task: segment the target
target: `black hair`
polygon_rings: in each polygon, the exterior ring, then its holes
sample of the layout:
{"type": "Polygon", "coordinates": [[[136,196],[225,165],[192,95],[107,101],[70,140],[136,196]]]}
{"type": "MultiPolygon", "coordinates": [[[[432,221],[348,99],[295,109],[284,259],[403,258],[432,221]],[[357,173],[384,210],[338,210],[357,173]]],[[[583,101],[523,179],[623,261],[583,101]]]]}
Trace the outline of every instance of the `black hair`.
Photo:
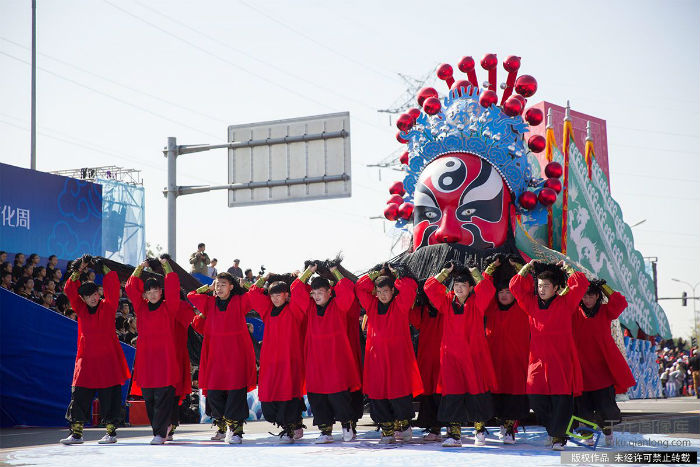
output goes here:
{"type": "Polygon", "coordinates": [[[534,271],[536,279],[548,280],[554,285],[559,287],[561,289],[565,288],[567,284],[567,274],[563,271],[561,267],[553,263],[534,262],[534,271]]]}
{"type": "Polygon", "coordinates": [[[278,281],[271,283],[268,289],[268,294],[290,293],[290,289],[289,284],[283,281],[278,281]]]}
{"type": "Polygon", "coordinates": [[[12,276],[12,273],[8,271],[2,270],[0,270],[0,278],[2,278],[4,279],[7,275],[12,276]]]}
{"type": "Polygon", "coordinates": [[[56,255],[53,254],[48,257],[48,261],[50,261],[54,258],[56,258],[56,255]]]}
{"type": "Polygon", "coordinates": [[[249,268],[245,270],[244,273],[246,276],[248,272],[252,273],[252,269],[249,268]]]}
{"type": "Polygon", "coordinates": [[[17,265],[19,261],[19,257],[22,256],[26,256],[22,253],[16,253],[14,257],[14,265],[17,265]]]}
{"type": "Polygon", "coordinates": [[[394,280],[393,278],[388,276],[382,275],[375,279],[374,283],[377,288],[384,287],[394,288],[394,280]]]}
{"type": "Polygon", "coordinates": [[[58,311],[64,312],[68,308],[69,302],[68,298],[65,294],[61,293],[56,296],[56,298],[55,305],[58,311]]]}
{"type": "Polygon", "coordinates": [[[213,258],[213,260],[212,258],[210,262],[217,261],[218,262],[217,258],[213,258]]]}
{"type": "Polygon", "coordinates": [[[83,297],[89,296],[93,294],[98,291],[98,285],[93,282],[89,281],[82,283],[78,289],[78,294],[83,297]]]}
{"type": "Polygon", "coordinates": [[[155,278],[156,277],[149,277],[144,283],[144,292],[146,292],[153,289],[163,289],[162,285],[160,280],[155,278]]]}
{"type": "Polygon", "coordinates": [[[7,252],[3,250],[0,250],[0,257],[2,254],[6,254],[7,252]]]}
{"type": "Polygon", "coordinates": [[[537,279],[540,280],[546,280],[550,282],[555,286],[559,286],[556,275],[553,271],[546,270],[541,272],[537,275],[537,279]]]}
{"type": "Polygon", "coordinates": [[[226,272],[222,272],[218,274],[217,273],[216,279],[222,279],[227,281],[231,284],[234,285],[238,284],[238,282],[230,273],[226,272]]]}
{"type": "Polygon", "coordinates": [[[453,269],[450,275],[452,281],[453,287],[455,282],[466,283],[473,287],[476,285],[475,281],[468,267],[464,265],[459,263],[453,262],[448,262],[445,266],[448,267],[450,263],[454,265],[453,269]]]}
{"type": "Polygon", "coordinates": [[[30,261],[31,261],[35,258],[39,256],[35,253],[31,253],[28,259],[30,261]]]}
{"type": "Polygon", "coordinates": [[[206,243],[199,243],[198,246],[198,248],[200,248],[206,245],[204,244],[206,243]]]}
{"type": "Polygon", "coordinates": [[[330,284],[329,280],[323,277],[317,276],[311,280],[311,281],[310,285],[312,290],[315,290],[323,288],[330,289],[330,284]]]}

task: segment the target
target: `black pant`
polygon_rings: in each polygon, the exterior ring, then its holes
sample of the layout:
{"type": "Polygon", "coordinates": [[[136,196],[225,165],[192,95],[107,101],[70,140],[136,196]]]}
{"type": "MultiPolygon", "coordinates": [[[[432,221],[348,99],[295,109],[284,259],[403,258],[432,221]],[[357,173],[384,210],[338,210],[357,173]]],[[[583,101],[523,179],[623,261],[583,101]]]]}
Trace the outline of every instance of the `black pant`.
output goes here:
{"type": "Polygon", "coordinates": [[[322,425],[332,425],[335,421],[339,421],[343,423],[354,420],[354,412],[352,408],[352,400],[350,392],[348,390],[330,394],[314,393],[309,392],[307,395],[313,414],[313,424],[317,426],[322,425]]]}
{"type": "Polygon", "coordinates": [[[356,422],[363,417],[364,411],[364,396],[361,389],[350,393],[351,399],[351,405],[353,412],[353,416],[352,420],[356,422]]]}
{"type": "Polygon", "coordinates": [[[554,437],[568,438],[566,431],[573,415],[574,403],[574,399],[573,395],[539,395],[529,394],[528,397],[531,407],[539,424],[545,427],[549,436],[554,437]]]}
{"type": "Polygon", "coordinates": [[[305,405],[303,399],[299,398],[295,398],[287,401],[277,401],[261,402],[263,415],[266,421],[281,427],[287,426],[292,424],[301,423],[303,410],[305,409],[305,405]]]}
{"type": "Polygon", "coordinates": [[[621,413],[615,401],[615,390],[613,385],[609,387],[591,391],[584,391],[581,396],[574,398],[576,416],[597,424],[602,428],[611,428],[613,425],[621,422],[621,413]]]}
{"type": "Polygon", "coordinates": [[[492,396],[495,416],[499,418],[502,422],[506,420],[523,420],[528,416],[530,410],[528,396],[525,394],[512,395],[514,394],[499,394],[493,393],[492,396]]]}
{"type": "Polygon", "coordinates": [[[167,387],[151,388],[142,388],[142,392],[148,417],[151,423],[153,434],[154,436],[158,435],[164,438],[168,435],[168,428],[171,422],[173,407],[173,401],[175,397],[175,389],[172,385],[167,387]]]}
{"type": "Polygon", "coordinates": [[[440,427],[445,425],[445,423],[438,421],[437,414],[441,398],[441,394],[433,394],[429,395],[422,395],[416,398],[420,405],[418,417],[415,422],[415,426],[428,429],[431,428],[440,427]]]}
{"type": "Polygon", "coordinates": [[[461,394],[457,395],[453,394],[442,395],[438,411],[438,419],[446,422],[459,423],[464,424],[464,422],[485,422],[492,418],[494,413],[491,393],[487,393],[477,394],[461,394]]]}
{"type": "Polygon", "coordinates": [[[176,395],[175,396],[173,402],[173,406],[171,414],[171,424],[174,428],[175,427],[179,426],[180,416],[180,397],[176,395]]]}
{"type": "Polygon", "coordinates": [[[370,399],[370,411],[372,419],[378,423],[392,422],[398,420],[412,420],[414,413],[412,395],[391,399],[370,399]]]}
{"type": "Polygon", "coordinates": [[[219,420],[223,418],[235,421],[243,422],[249,417],[249,409],[247,399],[247,392],[246,388],[231,390],[207,390],[207,402],[211,411],[211,415],[214,420],[219,420]]]}
{"type": "Polygon", "coordinates": [[[121,417],[121,386],[116,385],[105,388],[88,388],[77,386],[72,387],[71,401],[66,413],[66,419],[71,423],[79,422],[86,423],[90,420],[90,406],[96,391],[100,405],[100,415],[102,423],[118,425],[121,417]]]}

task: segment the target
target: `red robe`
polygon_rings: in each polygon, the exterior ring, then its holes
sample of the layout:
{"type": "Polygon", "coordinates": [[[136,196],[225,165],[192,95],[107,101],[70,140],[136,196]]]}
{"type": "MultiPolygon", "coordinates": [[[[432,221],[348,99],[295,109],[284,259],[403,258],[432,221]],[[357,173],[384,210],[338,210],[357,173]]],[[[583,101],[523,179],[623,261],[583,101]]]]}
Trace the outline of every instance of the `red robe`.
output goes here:
{"type": "Polygon", "coordinates": [[[430,301],[444,317],[443,334],[441,345],[441,356],[438,389],[443,395],[466,394],[483,394],[496,388],[495,375],[484,333],[484,311],[491,297],[475,289],[475,293],[469,296],[463,305],[459,304],[453,291],[448,292],[445,286],[436,279],[431,277],[425,283],[424,290],[430,301]],[[453,305],[463,311],[459,314],[455,313],[453,305]]]}
{"type": "Polygon", "coordinates": [[[72,386],[78,386],[88,388],[105,388],[117,385],[122,385],[131,377],[128,365],[117,336],[115,326],[116,316],[120,295],[120,283],[116,272],[112,271],[104,276],[103,283],[104,298],[100,300],[95,313],[91,315],[87,306],[78,293],[81,283],[68,278],[63,290],[78,318],[78,330],[77,351],[72,386]]]}
{"type": "Polygon", "coordinates": [[[394,284],[396,292],[385,314],[378,314],[379,301],[373,294],[374,282],[366,275],[359,279],[355,287],[357,296],[368,317],[367,326],[367,335],[363,378],[364,384],[364,392],[370,399],[397,399],[408,395],[419,396],[424,390],[414,353],[409,329],[409,313],[415,301],[417,286],[416,282],[409,278],[397,279],[394,284]]]}
{"type": "Polygon", "coordinates": [[[194,330],[201,329],[204,337],[200,359],[199,378],[199,387],[206,394],[206,390],[231,390],[245,388],[248,392],[256,387],[256,376],[257,371],[253,347],[245,318],[246,314],[251,308],[247,295],[232,295],[225,311],[220,311],[216,305],[216,298],[210,295],[197,293],[193,291],[188,294],[188,298],[197,309],[201,312],[202,316],[193,318],[194,330]]]}
{"type": "Polygon", "coordinates": [[[510,289],[521,307],[529,316],[530,332],[531,336],[528,368],[527,393],[545,395],[569,395],[580,396],[582,389],[582,377],[578,354],[573,338],[572,320],[581,299],[587,290],[589,282],[583,273],[577,271],[568,278],[568,294],[561,296],[557,294],[547,309],[540,309],[537,296],[535,294],[533,277],[516,275],[510,280],[510,289]]]}
{"type": "Polygon", "coordinates": [[[305,392],[304,375],[304,343],[306,312],[301,308],[296,300],[290,300],[276,316],[272,316],[273,306],[270,298],[258,287],[252,286],[248,293],[251,305],[260,315],[265,325],[263,342],[260,357],[259,385],[258,394],[259,400],[263,402],[282,401],[288,401],[294,398],[302,398],[305,392]]]}
{"type": "Polygon", "coordinates": [[[307,312],[307,331],[305,341],[305,371],[307,391],[312,393],[329,394],[344,391],[356,391],[361,388],[360,377],[351,346],[348,340],[347,325],[347,315],[351,310],[354,299],[353,282],[345,277],[332,288],[335,295],[328,303],[323,316],[318,316],[316,303],[309,296],[310,286],[296,279],[292,285],[292,299],[299,302],[307,312]]]}
{"type": "Polygon", "coordinates": [[[156,310],[149,310],[148,301],[143,298],[144,288],[143,282],[140,278],[132,276],[128,279],[125,289],[128,296],[133,305],[137,320],[138,340],[134,370],[134,382],[141,388],[156,388],[169,386],[178,387],[182,386],[182,365],[176,345],[175,328],[175,321],[190,323],[194,312],[185,308],[181,308],[179,279],[176,273],[171,272],[165,276],[164,295],[164,300],[156,310]]]}
{"type": "Polygon", "coordinates": [[[181,376],[176,388],[176,393],[181,403],[184,398],[192,392],[192,382],[189,352],[187,347],[188,335],[188,329],[192,320],[195,315],[193,308],[186,302],[181,300],[179,310],[174,325],[174,333],[178,364],[180,370],[181,376]]]}
{"type": "Polygon", "coordinates": [[[423,395],[431,395],[437,393],[438,380],[440,368],[441,343],[443,332],[444,315],[440,313],[431,318],[428,306],[415,306],[411,311],[409,316],[410,324],[414,326],[419,332],[417,358],[417,362],[423,386],[423,395]]]}
{"type": "Polygon", "coordinates": [[[615,291],[608,299],[608,304],[601,304],[598,313],[592,318],[587,317],[580,306],[574,315],[573,330],[575,343],[580,357],[580,361],[583,378],[583,391],[593,391],[614,385],[617,394],[625,393],[629,387],[635,386],[636,382],[626,360],[615,343],[611,333],[611,322],[621,314],[627,306],[626,297],[615,291]]]}
{"type": "Polygon", "coordinates": [[[496,375],[496,388],[493,393],[519,395],[526,394],[526,388],[530,334],[528,315],[522,310],[515,300],[508,310],[501,310],[498,305],[498,301],[492,277],[484,273],[483,280],[479,285],[483,291],[493,297],[485,312],[486,320],[486,337],[496,375]]]}

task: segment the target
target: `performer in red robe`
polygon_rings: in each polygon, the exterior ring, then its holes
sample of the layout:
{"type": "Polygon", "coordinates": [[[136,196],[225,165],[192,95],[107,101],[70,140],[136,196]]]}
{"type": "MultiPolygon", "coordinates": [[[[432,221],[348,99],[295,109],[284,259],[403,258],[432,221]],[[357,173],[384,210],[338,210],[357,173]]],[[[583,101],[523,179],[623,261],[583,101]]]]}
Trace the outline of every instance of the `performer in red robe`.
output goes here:
{"type": "Polygon", "coordinates": [[[354,415],[352,404],[351,392],[361,388],[360,378],[347,333],[347,315],[350,311],[354,300],[353,283],[339,272],[335,266],[330,270],[338,280],[337,284],[331,288],[329,281],[322,277],[315,277],[309,286],[304,284],[316,270],[317,265],[313,264],[306,269],[300,278],[296,280],[292,287],[292,299],[303,305],[307,315],[307,330],[305,342],[305,373],[308,398],[314,417],[313,424],[319,427],[321,434],[315,442],[321,444],[333,442],[332,429],[334,421],[341,421],[343,441],[351,441],[354,437],[351,425],[354,415]]]}
{"type": "Polygon", "coordinates": [[[187,396],[192,393],[192,378],[189,353],[187,345],[188,337],[188,330],[195,315],[193,308],[188,302],[180,299],[180,310],[174,323],[174,335],[178,366],[181,376],[175,388],[175,396],[171,420],[171,428],[166,439],[168,441],[173,441],[174,432],[180,421],[180,407],[187,396]]]}
{"type": "Polygon", "coordinates": [[[486,322],[486,337],[496,376],[496,387],[492,393],[495,415],[501,422],[501,436],[505,444],[515,444],[515,422],[529,416],[529,405],[526,390],[530,333],[528,316],[519,306],[509,289],[509,281],[521,267],[512,266],[504,255],[498,255],[495,260],[484,270],[483,279],[476,287],[477,293],[481,292],[492,297],[485,312],[486,322]]]}
{"type": "Polygon", "coordinates": [[[582,390],[581,369],[572,331],[572,320],[581,299],[588,287],[589,282],[583,273],[577,272],[563,261],[556,265],[539,263],[533,260],[528,263],[510,280],[510,289],[522,309],[528,314],[531,334],[527,384],[527,393],[530,404],[540,424],[544,425],[552,441],[552,450],[563,450],[568,438],[565,432],[573,414],[574,397],[580,395],[582,390]],[[536,266],[544,271],[537,273],[537,287],[530,272],[536,266]],[[568,283],[568,291],[560,296],[559,290],[568,283]]]}
{"type": "MultiPolygon", "coordinates": [[[[261,278],[249,289],[248,294],[252,308],[259,313],[264,323],[264,336],[260,358],[260,366],[258,386],[258,396],[262,406],[263,415],[267,421],[281,427],[280,444],[291,444],[295,438],[295,430],[301,429],[302,413],[305,408],[303,397],[305,392],[304,377],[304,344],[306,321],[306,309],[302,307],[297,298],[290,300],[290,285],[282,281],[271,282],[266,292],[262,287],[270,275],[261,278]]],[[[300,282],[294,282],[293,287],[305,287],[300,282]]]]}
{"type": "Polygon", "coordinates": [[[59,441],[64,444],[79,444],[84,442],[82,436],[84,424],[89,420],[90,406],[96,391],[99,399],[102,418],[106,426],[106,433],[99,443],[103,444],[117,442],[116,426],[120,418],[121,406],[121,387],[130,377],[130,372],[115,330],[116,313],[119,304],[120,290],[120,282],[116,272],[110,270],[99,262],[92,264],[96,269],[104,272],[103,286],[104,298],[101,298],[97,285],[93,282],[80,282],[79,277],[87,268],[92,259],[88,257],[75,260],[74,271],[65,284],[64,291],[78,317],[78,334],[77,351],[72,384],[71,401],[65,416],[70,423],[70,435],[59,441]]]}
{"type": "Polygon", "coordinates": [[[618,292],[613,291],[603,280],[592,280],[583,298],[577,311],[574,315],[573,328],[574,338],[579,356],[583,379],[583,393],[575,399],[575,409],[577,416],[602,426],[607,446],[613,444],[612,426],[621,421],[621,414],[615,400],[615,394],[625,394],[628,388],[634,386],[636,382],[626,360],[620,351],[611,334],[611,322],[619,317],[627,306],[626,298],[618,292]],[[603,297],[607,297],[607,303],[603,303],[603,297]]]}
{"type": "Polygon", "coordinates": [[[485,445],[485,423],[494,415],[490,390],[495,389],[495,375],[485,338],[484,327],[484,312],[493,294],[475,293],[474,289],[475,281],[468,269],[451,264],[435,277],[427,279],[424,289],[430,301],[444,317],[439,386],[442,396],[438,412],[438,419],[448,423],[447,439],[442,443],[444,447],[461,447],[461,426],[464,421],[474,421],[476,430],[475,445],[485,445]],[[453,291],[448,291],[442,283],[452,273],[453,291]]]}
{"type": "Polygon", "coordinates": [[[176,387],[182,391],[182,363],[176,344],[176,326],[191,322],[194,314],[191,308],[181,306],[179,277],[173,272],[167,259],[160,259],[166,276],[164,288],[156,278],[150,278],[143,282],[139,276],[148,264],[146,260],[134,270],[125,287],[126,293],[133,305],[137,320],[138,337],[134,375],[135,382],[141,389],[154,436],[150,444],[163,444],[169,434],[172,422],[173,410],[177,406],[176,387]]]}
{"type": "MultiPolygon", "coordinates": [[[[235,278],[225,271],[217,275],[216,280],[209,286],[204,286],[188,294],[188,298],[201,313],[202,317],[193,319],[193,325],[201,326],[200,320],[204,319],[203,341],[199,372],[199,388],[204,391],[214,420],[219,428],[218,432],[226,430],[225,441],[230,444],[238,444],[242,443],[243,425],[249,414],[247,399],[247,392],[256,387],[257,371],[254,352],[245,318],[246,314],[251,308],[248,296],[235,278]],[[213,291],[214,295],[207,295],[208,291],[213,291]]],[[[212,439],[220,439],[216,433],[212,439]]]]}
{"type": "Polygon", "coordinates": [[[417,398],[419,402],[419,412],[415,425],[423,428],[427,431],[423,438],[426,441],[437,441],[441,439],[440,434],[443,423],[438,421],[437,415],[441,397],[437,388],[440,369],[440,359],[444,317],[428,300],[423,293],[419,293],[416,304],[412,309],[409,316],[410,324],[419,332],[418,339],[417,362],[423,386],[423,394],[417,398]]]}
{"type": "Polygon", "coordinates": [[[415,301],[417,283],[411,278],[399,276],[394,268],[389,267],[390,271],[373,271],[359,279],[355,287],[356,295],[367,314],[367,336],[363,377],[364,385],[363,389],[370,401],[370,409],[373,420],[380,424],[382,435],[379,444],[393,444],[396,438],[408,442],[412,437],[412,430],[410,424],[414,414],[413,405],[413,397],[422,394],[422,384],[412,345],[409,324],[409,313],[415,301]]]}

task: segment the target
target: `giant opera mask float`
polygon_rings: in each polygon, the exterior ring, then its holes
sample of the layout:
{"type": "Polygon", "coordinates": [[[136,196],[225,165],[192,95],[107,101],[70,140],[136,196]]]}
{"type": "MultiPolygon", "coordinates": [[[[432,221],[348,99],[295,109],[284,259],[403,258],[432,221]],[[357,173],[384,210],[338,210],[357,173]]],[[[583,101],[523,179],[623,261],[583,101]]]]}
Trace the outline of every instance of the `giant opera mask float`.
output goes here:
{"type": "Polygon", "coordinates": [[[517,214],[526,212],[532,215],[554,204],[561,187],[562,166],[554,161],[545,166],[546,179],[535,178],[531,172],[530,158],[545,149],[545,138],[536,134],[524,140],[529,129],[542,123],[544,114],[537,108],[526,109],[527,101],[537,90],[537,81],[530,75],[517,76],[520,65],[520,57],[510,56],[502,63],[508,78],[500,87],[503,91],[500,100],[496,90],[496,73],[498,62],[496,54],[486,54],[480,64],[488,73],[488,79],[480,90],[472,57],[463,57],[458,64],[458,69],[467,75],[466,80],[455,80],[452,67],[448,64],[440,65],[436,75],[447,84],[449,91],[442,99],[434,88],[424,88],[418,93],[417,101],[422,110],[412,108],[397,119],[397,140],[408,147],[400,159],[406,175],[402,182],[396,182],[389,189],[391,195],[384,213],[386,218],[396,222],[396,227],[407,230],[409,224],[413,224],[413,251],[430,244],[455,243],[478,249],[488,249],[502,246],[508,239],[517,214]]]}

